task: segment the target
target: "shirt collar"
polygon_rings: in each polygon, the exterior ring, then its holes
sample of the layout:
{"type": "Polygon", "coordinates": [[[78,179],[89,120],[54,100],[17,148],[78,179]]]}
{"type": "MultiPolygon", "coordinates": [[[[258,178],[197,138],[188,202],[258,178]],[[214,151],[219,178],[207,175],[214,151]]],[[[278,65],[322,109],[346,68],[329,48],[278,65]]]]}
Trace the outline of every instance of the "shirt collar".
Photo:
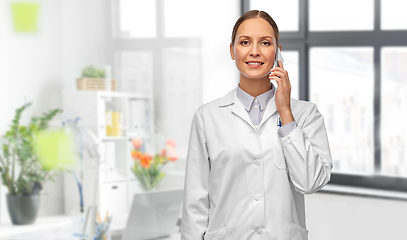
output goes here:
{"type": "MultiPolygon", "coordinates": [[[[252,96],[241,89],[239,85],[238,86],[236,92],[238,98],[241,102],[247,111],[251,111],[250,110],[253,104],[255,97],[252,96]]],[[[260,110],[262,111],[266,108],[269,101],[273,98],[275,90],[275,88],[272,83],[271,85],[272,89],[256,97],[258,100],[260,106],[260,110]]]]}
{"type": "Polygon", "coordinates": [[[246,110],[246,111],[250,111],[254,98],[254,97],[250,95],[241,89],[239,85],[238,86],[236,92],[238,98],[241,102],[246,110]]]}

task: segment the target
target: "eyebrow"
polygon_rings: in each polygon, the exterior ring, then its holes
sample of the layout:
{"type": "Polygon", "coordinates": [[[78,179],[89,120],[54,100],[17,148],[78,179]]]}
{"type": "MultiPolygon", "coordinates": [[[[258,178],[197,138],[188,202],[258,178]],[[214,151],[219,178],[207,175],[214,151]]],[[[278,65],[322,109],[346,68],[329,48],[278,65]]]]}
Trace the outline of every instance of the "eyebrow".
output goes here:
{"type": "MultiPolygon", "coordinates": [[[[271,36],[267,35],[262,37],[259,39],[263,39],[268,38],[275,39],[271,36]]],[[[243,38],[252,38],[250,36],[242,35],[238,37],[240,38],[238,39],[243,38]]]]}

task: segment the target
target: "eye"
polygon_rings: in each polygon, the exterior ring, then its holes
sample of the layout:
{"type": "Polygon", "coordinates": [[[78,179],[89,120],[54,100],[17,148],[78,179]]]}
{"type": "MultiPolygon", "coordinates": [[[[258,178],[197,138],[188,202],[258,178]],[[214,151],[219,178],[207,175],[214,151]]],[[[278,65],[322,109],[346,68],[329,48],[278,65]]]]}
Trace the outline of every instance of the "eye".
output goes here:
{"type": "Polygon", "coordinates": [[[261,43],[261,44],[266,46],[270,46],[272,44],[270,42],[266,41],[264,42],[261,43]]]}
{"type": "Polygon", "coordinates": [[[241,40],[241,45],[245,45],[243,46],[248,45],[249,45],[249,41],[245,40],[243,40],[242,42],[241,40]]]}

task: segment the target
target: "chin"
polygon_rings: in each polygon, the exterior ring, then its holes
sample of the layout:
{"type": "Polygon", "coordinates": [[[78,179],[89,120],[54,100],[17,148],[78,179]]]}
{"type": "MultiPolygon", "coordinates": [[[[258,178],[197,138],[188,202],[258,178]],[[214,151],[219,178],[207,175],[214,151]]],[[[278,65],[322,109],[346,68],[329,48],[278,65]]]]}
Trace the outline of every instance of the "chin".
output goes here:
{"type": "Polygon", "coordinates": [[[267,78],[268,80],[268,73],[264,73],[266,74],[258,74],[254,75],[250,74],[241,74],[244,75],[246,78],[255,80],[267,78]]]}

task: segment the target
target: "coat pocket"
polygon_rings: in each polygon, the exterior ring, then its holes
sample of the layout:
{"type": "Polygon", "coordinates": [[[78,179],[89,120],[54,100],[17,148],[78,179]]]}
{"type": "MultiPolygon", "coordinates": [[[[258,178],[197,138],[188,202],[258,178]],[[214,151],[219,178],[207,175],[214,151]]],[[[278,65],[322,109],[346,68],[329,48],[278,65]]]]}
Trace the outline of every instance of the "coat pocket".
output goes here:
{"type": "Polygon", "coordinates": [[[206,233],[204,236],[204,240],[224,240],[229,238],[227,238],[227,234],[228,232],[226,227],[212,232],[206,233]]]}
{"type": "Polygon", "coordinates": [[[293,223],[292,222],[290,228],[291,238],[289,239],[294,240],[308,240],[308,230],[305,229],[301,227],[300,226],[293,223]]]}

